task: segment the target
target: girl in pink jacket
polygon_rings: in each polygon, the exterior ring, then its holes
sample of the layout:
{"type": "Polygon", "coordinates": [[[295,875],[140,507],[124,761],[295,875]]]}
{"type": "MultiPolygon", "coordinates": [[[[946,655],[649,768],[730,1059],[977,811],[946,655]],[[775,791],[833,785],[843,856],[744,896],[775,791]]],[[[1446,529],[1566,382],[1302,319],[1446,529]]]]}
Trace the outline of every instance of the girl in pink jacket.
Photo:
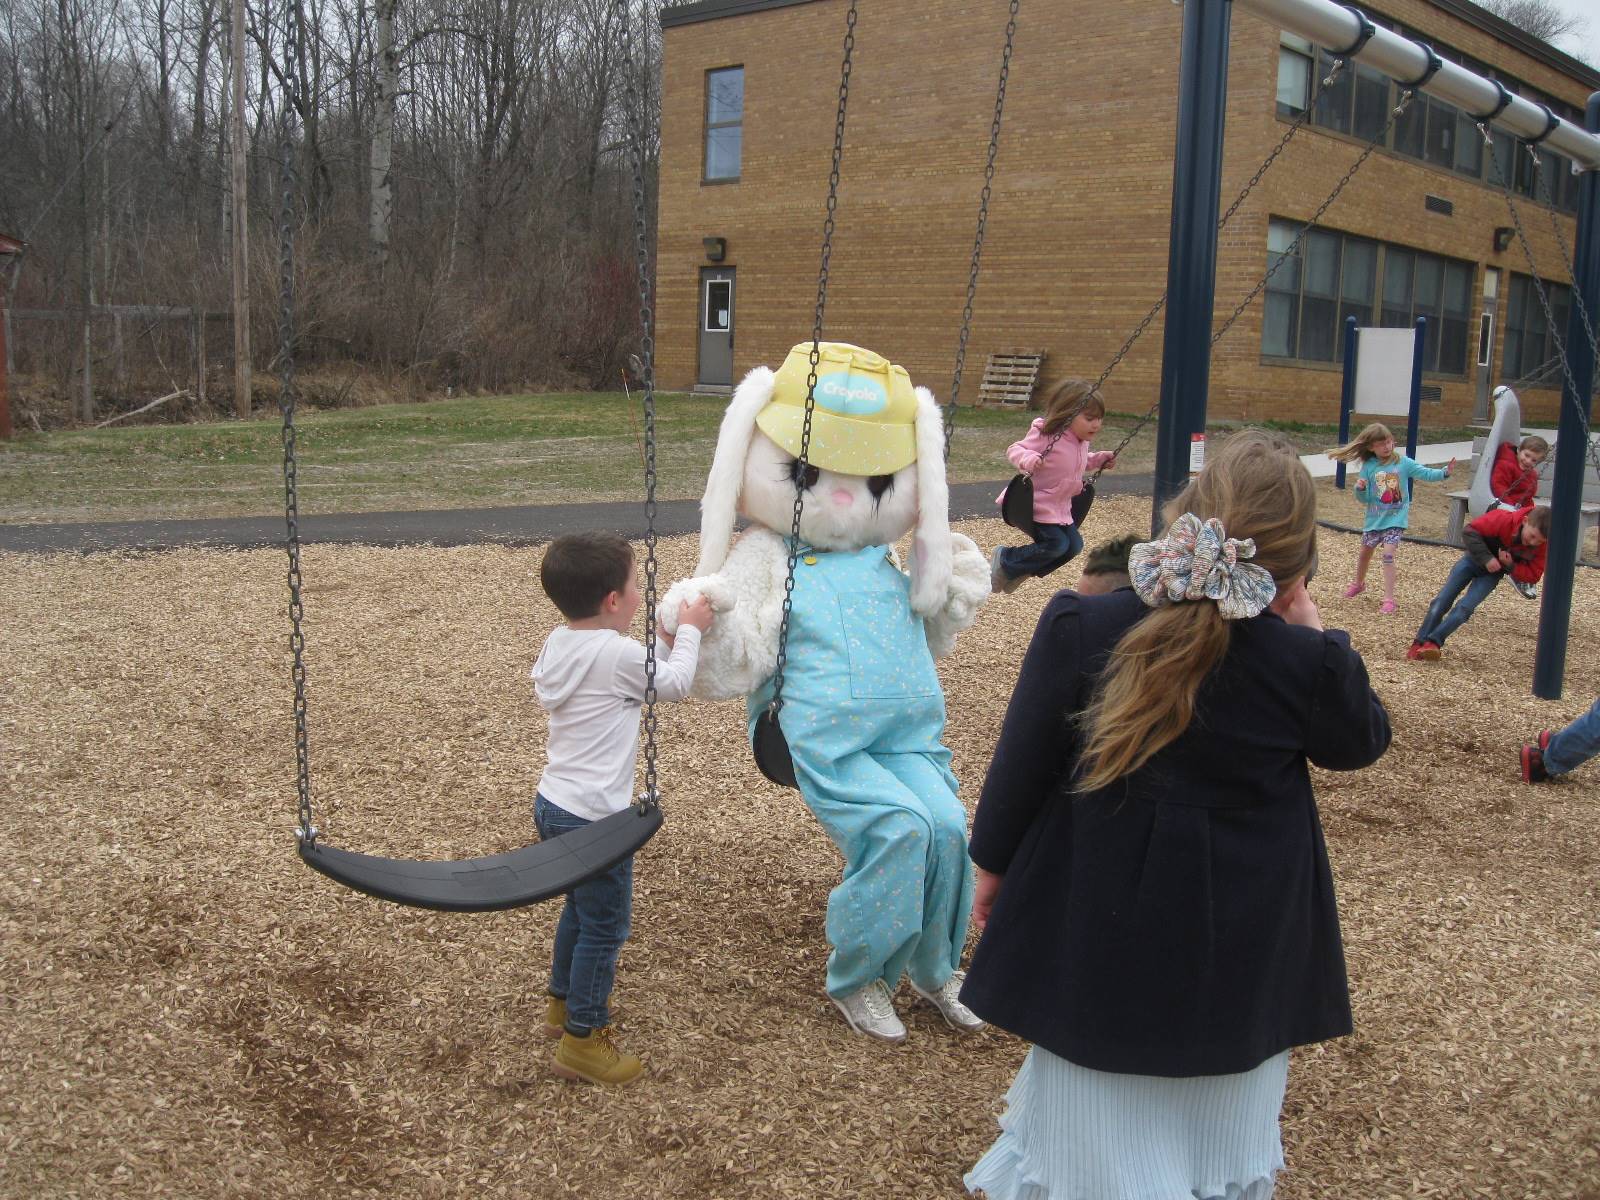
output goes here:
{"type": "Polygon", "coordinates": [[[1105,409],[1103,398],[1083,379],[1066,379],[1056,385],[1045,403],[1045,415],[1034,420],[1027,435],[1007,448],[1007,458],[1018,470],[1033,477],[1035,537],[1032,545],[1020,547],[998,546],[991,555],[991,584],[994,592],[1012,592],[1028,576],[1044,577],[1077,555],[1083,548],[1083,539],[1073,520],[1071,502],[1083,490],[1086,471],[1114,468],[1115,453],[1091,451],[1090,443],[1103,424],[1105,409]]]}

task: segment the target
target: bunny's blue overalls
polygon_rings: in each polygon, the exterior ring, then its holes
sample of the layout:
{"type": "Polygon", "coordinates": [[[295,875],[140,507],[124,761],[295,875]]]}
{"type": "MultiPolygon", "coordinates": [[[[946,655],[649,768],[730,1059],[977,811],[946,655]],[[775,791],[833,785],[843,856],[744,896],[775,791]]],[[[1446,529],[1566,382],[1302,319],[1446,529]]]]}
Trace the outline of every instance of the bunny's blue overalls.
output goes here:
{"type": "MultiPolygon", "coordinates": [[[[959,965],[972,904],[972,875],[968,863],[965,812],[941,737],[945,718],[943,698],[921,619],[911,610],[909,579],[890,562],[885,546],[850,552],[803,550],[796,564],[780,724],[789,746],[801,795],[846,860],[843,880],[830,894],[825,930],[831,946],[826,985],[830,995],[844,997],[881,977],[892,990],[904,972],[924,991],[939,987],[959,965]]],[[[771,679],[747,699],[751,730],[772,699],[771,679]]]]}

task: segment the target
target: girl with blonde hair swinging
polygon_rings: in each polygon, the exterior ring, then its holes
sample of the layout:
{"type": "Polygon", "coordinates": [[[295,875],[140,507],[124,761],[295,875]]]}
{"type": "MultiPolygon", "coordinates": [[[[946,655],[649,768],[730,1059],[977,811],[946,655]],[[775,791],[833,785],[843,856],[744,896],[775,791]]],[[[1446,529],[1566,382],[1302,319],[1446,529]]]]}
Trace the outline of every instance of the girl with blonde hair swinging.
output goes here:
{"type": "Polygon", "coordinates": [[[960,998],[979,1016],[1034,1043],[1011,1089],[999,1139],[965,1179],[970,1190],[994,1200],[1026,1196],[1266,1198],[1283,1163],[1278,1125],[1290,1048],[1350,1033],[1351,1019],[1337,908],[1307,763],[1344,771],[1372,764],[1390,744],[1389,719],[1345,633],[1325,630],[1305,586],[1315,564],[1315,493],[1293,447],[1272,433],[1238,432],[1169,508],[1166,536],[1136,546],[1129,559],[1133,587],[1094,598],[1061,591],[1046,608],[1023,663],[973,823],[969,852],[979,871],[973,916],[984,930],[960,998]]]}

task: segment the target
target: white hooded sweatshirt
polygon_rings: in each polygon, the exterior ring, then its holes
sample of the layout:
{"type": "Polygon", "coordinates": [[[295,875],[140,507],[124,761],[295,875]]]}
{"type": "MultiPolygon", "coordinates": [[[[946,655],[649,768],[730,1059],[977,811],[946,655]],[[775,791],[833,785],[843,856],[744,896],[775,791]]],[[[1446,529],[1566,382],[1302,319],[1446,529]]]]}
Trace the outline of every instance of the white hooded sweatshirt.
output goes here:
{"type": "MultiPolygon", "coordinates": [[[[611,629],[573,630],[563,625],[556,628],[545,642],[531,673],[538,701],[548,712],[547,766],[538,784],[538,793],[563,810],[587,820],[597,820],[626,808],[631,803],[639,736],[639,713],[645,693],[645,649],[641,643],[611,629]]],[[[658,701],[677,701],[687,696],[697,668],[701,637],[697,627],[680,626],[673,648],[664,658],[658,654],[655,684],[658,701]]]]}

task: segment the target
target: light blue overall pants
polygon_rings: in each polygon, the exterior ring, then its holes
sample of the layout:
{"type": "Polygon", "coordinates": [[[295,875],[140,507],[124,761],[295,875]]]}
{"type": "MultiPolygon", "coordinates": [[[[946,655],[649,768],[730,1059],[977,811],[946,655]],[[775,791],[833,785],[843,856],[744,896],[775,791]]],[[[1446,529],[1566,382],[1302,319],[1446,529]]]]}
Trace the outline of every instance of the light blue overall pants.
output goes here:
{"type": "MultiPolygon", "coordinates": [[[[797,562],[780,723],[790,749],[801,796],[846,860],[843,880],[830,894],[825,932],[832,947],[825,984],[830,995],[843,998],[880,977],[893,990],[903,972],[927,992],[943,984],[960,964],[972,903],[973,882],[967,854],[966,816],[941,738],[945,719],[943,698],[921,620],[910,609],[908,580],[879,545],[850,553],[804,550],[797,562]]],[[[751,729],[772,698],[771,680],[747,700],[751,729]]]]}

